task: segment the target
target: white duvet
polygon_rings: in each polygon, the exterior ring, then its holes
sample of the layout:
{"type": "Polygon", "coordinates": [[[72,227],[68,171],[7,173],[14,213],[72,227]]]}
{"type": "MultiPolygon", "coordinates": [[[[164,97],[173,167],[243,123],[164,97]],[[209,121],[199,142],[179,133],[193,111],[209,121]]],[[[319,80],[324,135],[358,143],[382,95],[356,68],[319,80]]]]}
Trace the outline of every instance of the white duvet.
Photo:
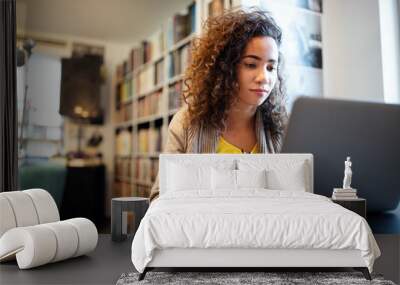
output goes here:
{"type": "Polygon", "coordinates": [[[298,191],[283,191],[259,189],[249,189],[230,192],[219,191],[217,198],[215,193],[188,191],[167,193],[153,202],[141,222],[132,244],[132,261],[136,269],[141,273],[152,258],[155,249],[176,248],[261,248],[342,249],[359,249],[367,267],[371,273],[374,260],[380,256],[380,252],[369,226],[364,218],[334,203],[324,196],[298,191]]]}

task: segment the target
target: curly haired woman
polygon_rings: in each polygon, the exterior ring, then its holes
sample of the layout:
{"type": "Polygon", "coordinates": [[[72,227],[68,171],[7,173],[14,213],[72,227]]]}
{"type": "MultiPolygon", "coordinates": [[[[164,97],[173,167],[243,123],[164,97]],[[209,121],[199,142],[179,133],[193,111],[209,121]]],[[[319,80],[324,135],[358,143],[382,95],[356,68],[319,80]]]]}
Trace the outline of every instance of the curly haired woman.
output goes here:
{"type": "MultiPolygon", "coordinates": [[[[239,10],[225,13],[221,16],[210,18],[205,25],[204,35],[194,42],[192,52],[192,61],[185,74],[183,98],[187,105],[176,113],[169,125],[167,143],[164,150],[167,153],[275,153],[280,151],[283,133],[287,117],[284,101],[285,97],[285,91],[282,75],[282,57],[279,51],[282,33],[273,18],[267,13],[257,10],[246,12],[239,10]]],[[[153,186],[150,197],[152,201],[159,193],[158,179],[153,186]]]]}

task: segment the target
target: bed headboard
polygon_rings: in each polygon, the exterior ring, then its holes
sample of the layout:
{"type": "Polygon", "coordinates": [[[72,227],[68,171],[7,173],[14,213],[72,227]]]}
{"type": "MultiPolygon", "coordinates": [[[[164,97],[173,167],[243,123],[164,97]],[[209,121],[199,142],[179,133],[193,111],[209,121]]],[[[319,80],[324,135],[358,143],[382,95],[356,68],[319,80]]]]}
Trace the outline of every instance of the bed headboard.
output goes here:
{"type": "Polygon", "coordinates": [[[308,192],[313,193],[313,186],[314,182],[313,175],[313,154],[160,154],[159,169],[160,194],[164,193],[169,189],[166,189],[165,185],[169,185],[168,182],[169,177],[168,172],[169,163],[179,164],[189,168],[194,167],[216,166],[221,168],[221,166],[227,169],[270,169],[278,171],[284,175],[287,170],[295,167],[301,165],[302,173],[306,182],[305,190],[308,192]]]}

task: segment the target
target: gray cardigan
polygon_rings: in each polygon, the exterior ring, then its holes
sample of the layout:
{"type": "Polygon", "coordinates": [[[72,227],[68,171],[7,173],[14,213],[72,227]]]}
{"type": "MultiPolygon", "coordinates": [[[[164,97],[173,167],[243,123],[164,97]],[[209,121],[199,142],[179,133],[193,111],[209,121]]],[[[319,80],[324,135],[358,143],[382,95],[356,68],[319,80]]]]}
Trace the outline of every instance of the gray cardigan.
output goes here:
{"type": "MultiPolygon", "coordinates": [[[[164,149],[164,153],[215,153],[218,142],[220,138],[220,134],[212,128],[208,128],[204,126],[200,127],[198,131],[193,133],[195,135],[189,135],[188,129],[184,127],[185,116],[187,115],[187,108],[181,108],[174,116],[169,124],[168,131],[167,141],[164,149]]],[[[273,140],[268,129],[265,128],[261,117],[261,112],[257,111],[256,116],[256,134],[260,153],[272,153],[279,152],[281,147],[281,140],[273,140]]],[[[159,185],[158,176],[151,190],[150,196],[150,200],[152,200],[158,196],[159,192],[159,185]]]]}

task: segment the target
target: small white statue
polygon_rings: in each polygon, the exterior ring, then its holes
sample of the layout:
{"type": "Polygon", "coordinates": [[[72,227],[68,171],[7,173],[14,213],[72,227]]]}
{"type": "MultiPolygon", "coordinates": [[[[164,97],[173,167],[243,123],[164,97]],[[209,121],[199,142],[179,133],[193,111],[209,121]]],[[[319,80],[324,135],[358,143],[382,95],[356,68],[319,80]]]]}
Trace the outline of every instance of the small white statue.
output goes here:
{"type": "Polygon", "coordinates": [[[351,186],[352,172],[351,165],[352,167],[352,162],[350,161],[350,157],[347,157],[346,161],[344,162],[345,164],[344,178],[343,183],[343,189],[352,189],[351,186]]]}

